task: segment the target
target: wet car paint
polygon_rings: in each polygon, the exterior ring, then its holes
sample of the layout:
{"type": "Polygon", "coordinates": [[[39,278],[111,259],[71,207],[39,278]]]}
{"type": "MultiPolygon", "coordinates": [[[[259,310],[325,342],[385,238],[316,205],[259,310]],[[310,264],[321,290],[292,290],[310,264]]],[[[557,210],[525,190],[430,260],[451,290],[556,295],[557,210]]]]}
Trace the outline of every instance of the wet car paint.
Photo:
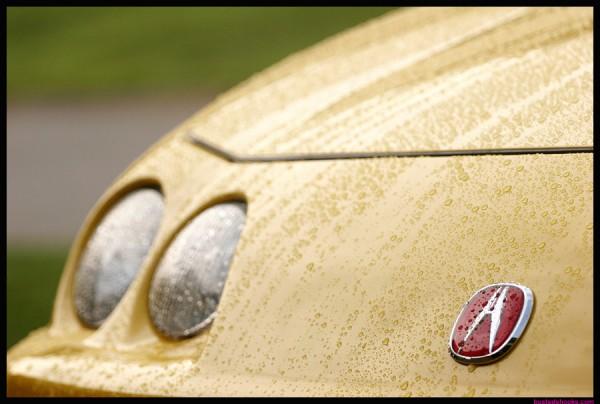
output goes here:
{"type": "Polygon", "coordinates": [[[465,395],[588,396],[592,394],[592,288],[593,208],[592,154],[394,158],[243,164],[229,163],[189,142],[190,130],[217,141],[224,147],[250,154],[435,148],[592,145],[591,9],[527,10],[452,11],[452,18],[442,18],[451,11],[434,9],[395,13],[295,56],[228,93],[164,137],[120,176],[93,208],[74,243],[57,294],[52,322],[14,347],[8,354],[9,394],[262,395],[465,395]],[[152,328],[148,312],[148,288],[158,261],[180,229],[205,208],[226,200],[245,200],[248,207],[246,222],[213,324],[194,338],[176,342],[165,339],[152,328]],[[365,47],[363,55],[392,59],[394,47],[378,47],[378,38],[408,35],[393,46],[424,36],[418,21],[429,21],[431,32],[456,30],[461,22],[520,21],[524,18],[542,34],[531,37],[526,28],[492,58],[470,59],[483,72],[497,65],[519,67],[506,73],[514,80],[496,81],[494,73],[477,76],[461,94],[462,78],[471,77],[474,71],[454,62],[453,52],[447,52],[448,64],[434,64],[429,71],[414,67],[408,77],[392,68],[375,84],[344,78],[349,94],[325,111],[310,109],[323,96],[299,97],[299,92],[310,92],[339,72],[339,63],[291,81],[289,71],[318,57],[335,62],[354,48],[365,47]],[[152,250],[120,303],[99,330],[88,329],[77,320],[72,301],[73,279],[82,248],[101,217],[119,197],[141,185],[160,185],[165,199],[165,213],[152,250]],[[460,305],[482,285],[506,281],[526,284],[535,292],[536,306],[522,340],[509,355],[493,365],[476,367],[457,364],[447,353],[448,337],[460,305]],[[299,109],[271,116],[264,110],[275,87],[284,105],[295,93],[299,109]],[[417,96],[426,88],[440,90],[445,72],[459,74],[435,99],[417,96]],[[556,34],[545,29],[563,18],[567,29],[556,34]],[[406,115],[389,108],[403,99],[406,115]],[[345,108],[359,98],[366,109],[345,108]],[[503,49],[522,49],[506,56],[503,49]],[[386,124],[395,131],[378,130],[386,124]]]}

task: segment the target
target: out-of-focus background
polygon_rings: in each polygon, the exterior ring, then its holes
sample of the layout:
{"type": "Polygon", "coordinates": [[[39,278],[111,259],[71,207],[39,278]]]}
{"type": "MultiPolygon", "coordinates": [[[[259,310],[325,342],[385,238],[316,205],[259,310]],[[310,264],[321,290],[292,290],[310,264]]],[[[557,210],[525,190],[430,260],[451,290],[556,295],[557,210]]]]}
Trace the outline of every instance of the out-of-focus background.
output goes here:
{"type": "Polygon", "coordinates": [[[33,330],[49,321],[54,296],[70,244],[89,210],[115,177],[162,135],[201,108],[216,95],[292,53],[309,46],[331,35],[387,12],[389,8],[68,8],[8,7],[7,14],[8,121],[7,126],[7,343],[9,347],[33,330]]]}

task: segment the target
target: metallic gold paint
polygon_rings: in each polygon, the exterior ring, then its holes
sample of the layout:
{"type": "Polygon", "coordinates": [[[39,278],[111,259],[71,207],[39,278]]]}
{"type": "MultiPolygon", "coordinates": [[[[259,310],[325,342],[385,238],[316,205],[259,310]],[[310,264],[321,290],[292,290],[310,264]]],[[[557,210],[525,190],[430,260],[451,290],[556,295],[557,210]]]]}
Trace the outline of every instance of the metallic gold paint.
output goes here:
{"type": "Polygon", "coordinates": [[[385,151],[542,146],[573,146],[590,145],[592,141],[593,91],[593,16],[591,8],[471,8],[443,9],[411,9],[382,17],[291,57],[228,92],[199,114],[191,127],[196,134],[209,141],[239,154],[303,153],[385,151]]]}
{"type": "Polygon", "coordinates": [[[9,394],[256,395],[463,395],[592,396],[592,289],[593,207],[592,154],[399,158],[232,165],[187,142],[185,135],[191,129],[231,149],[251,153],[435,148],[592,145],[592,9],[429,9],[394,13],[290,58],[230,92],[165,136],[118,178],[91,211],[73,245],[56,297],[51,325],[31,334],[7,353],[9,394]],[[148,313],[148,289],[155,265],[178,231],[201,210],[221,201],[242,198],[248,202],[247,219],[213,325],[194,338],[178,342],[165,340],[152,327],[148,313]],[[159,184],[165,197],[165,213],[153,249],[121,302],[98,330],[87,329],[77,320],[72,301],[73,275],[85,241],[108,206],[126,191],[145,184],[159,184]],[[524,336],[507,357],[489,366],[469,367],[458,364],[447,353],[448,335],[462,304],[482,285],[504,281],[519,282],[533,289],[537,303],[524,336]],[[494,26],[485,42],[477,35],[459,47],[440,44],[435,53],[428,45],[494,26]],[[496,51],[476,50],[498,40],[496,51]]]}

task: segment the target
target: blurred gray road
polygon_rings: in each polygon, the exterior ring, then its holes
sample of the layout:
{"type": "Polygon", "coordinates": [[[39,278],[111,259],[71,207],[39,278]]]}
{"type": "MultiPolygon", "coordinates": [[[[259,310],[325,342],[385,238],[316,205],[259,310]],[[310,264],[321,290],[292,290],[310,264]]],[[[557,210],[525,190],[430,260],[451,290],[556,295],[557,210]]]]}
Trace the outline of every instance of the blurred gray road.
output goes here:
{"type": "Polygon", "coordinates": [[[66,245],[71,242],[88,212],[107,187],[129,164],[164,134],[204,106],[212,98],[205,96],[187,96],[176,98],[164,98],[124,99],[88,102],[66,102],[13,105],[9,103],[7,113],[7,233],[9,244],[66,245]]]}

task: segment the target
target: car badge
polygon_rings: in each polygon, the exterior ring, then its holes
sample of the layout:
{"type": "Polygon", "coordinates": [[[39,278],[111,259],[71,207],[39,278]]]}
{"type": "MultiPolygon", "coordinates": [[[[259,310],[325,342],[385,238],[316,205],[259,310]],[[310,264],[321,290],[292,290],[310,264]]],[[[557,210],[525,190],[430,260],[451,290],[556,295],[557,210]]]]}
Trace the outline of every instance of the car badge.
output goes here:
{"type": "Polygon", "coordinates": [[[533,308],[534,300],[532,290],[522,285],[511,283],[496,283],[485,287],[477,291],[463,306],[455,322],[450,335],[449,346],[449,353],[457,361],[464,364],[485,364],[497,360],[507,353],[515,344],[521,336],[527,325],[533,308]]]}

